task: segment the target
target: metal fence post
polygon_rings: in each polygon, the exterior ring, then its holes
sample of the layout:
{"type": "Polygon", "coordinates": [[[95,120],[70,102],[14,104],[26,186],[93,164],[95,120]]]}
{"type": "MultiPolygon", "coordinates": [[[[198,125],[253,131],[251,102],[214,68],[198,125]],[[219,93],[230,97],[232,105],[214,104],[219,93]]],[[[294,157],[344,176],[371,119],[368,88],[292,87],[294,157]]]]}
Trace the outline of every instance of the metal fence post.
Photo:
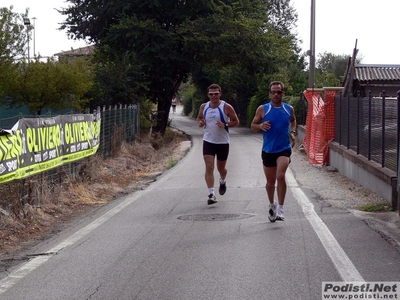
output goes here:
{"type": "Polygon", "coordinates": [[[300,113],[301,115],[301,124],[299,122],[299,125],[304,125],[302,126],[306,125],[307,113],[307,102],[304,96],[303,92],[300,92],[299,96],[300,100],[299,100],[301,109],[300,113]]]}
{"type": "Polygon", "coordinates": [[[105,158],[107,154],[106,147],[106,142],[105,144],[106,138],[106,108],[107,107],[103,106],[101,120],[101,150],[102,148],[103,157],[105,158]]]}
{"type": "Polygon", "coordinates": [[[350,101],[350,93],[347,93],[347,141],[346,143],[347,149],[350,149],[350,117],[350,108],[351,110],[350,101]]]}
{"type": "Polygon", "coordinates": [[[382,92],[382,132],[381,149],[382,153],[381,162],[381,166],[385,168],[386,160],[385,141],[385,137],[386,119],[386,115],[385,111],[386,107],[386,92],[384,89],[382,92]]]}
{"type": "MultiPolygon", "coordinates": [[[[343,130],[341,126],[340,125],[342,121],[343,103],[343,93],[341,92],[339,96],[339,101],[338,106],[339,104],[338,110],[336,107],[335,110],[335,114],[337,114],[337,117],[336,115],[335,120],[336,126],[338,130],[335,130],[335,140],[338,141],[339,144],[342,145],[342,138],[343,130]]],[[[337,102],[338,101],[335,101],[335,106],[337,102]]]]}
{"type": "Polygon", "coordinates": [[[140,137],[140,104],[136,104],[138,105],[134,105],[135,113],[135,135],[140,137]]]}
{"type": "MultiPolygon", "coordinates": [[[[398,90],[397,93],[397,157],[398,155],[397,160],[397,208],[400,208],[400,181],[399,182],[400,174],[400,170],[399,166],[400,158],[400,151],[399,153],[400,147],[400,90],[398,90]]],[[[400,209],[399,210],[399,217],[400,215],[400,209]]]]}
{"type": "Polygon", "coordinates": [[[362,131],[362,129],[360,125],[361,121],[361,116],[360,118],[361,111],[360,107],[361,105],[360,94],[360,90],[357,90],[357,124],[356,141],[356,153],[359,154],[360,154],[360,128],[362,131]]]}
{"type": "Polygon", "coordinates": [[[372,127],[371,129],[372,124],[371,120],[372,112],[372,92],[373,91],[369,90],[368,95],[368,151],[367,156],[368,154],[368,160],[371,160],[371,139],[372,127]]]}

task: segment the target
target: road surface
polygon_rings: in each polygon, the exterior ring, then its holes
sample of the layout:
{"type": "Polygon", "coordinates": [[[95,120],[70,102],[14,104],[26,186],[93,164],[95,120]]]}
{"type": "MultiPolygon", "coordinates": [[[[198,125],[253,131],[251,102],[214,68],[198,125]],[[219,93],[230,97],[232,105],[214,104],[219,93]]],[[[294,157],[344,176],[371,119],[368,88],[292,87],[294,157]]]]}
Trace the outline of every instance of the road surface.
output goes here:
{"type": "Polygon", "coordinates": [[[250,299],[322,299],[322,282],[400,282],[400,253],[360,219],[346,211],[320,203],[301,189],[290,169],[287,174],[288,191],[285,206],[285,222],[269,223],[268,208],[261,162],[261,134],[253,133],[247,128],[231,128],[231,145],[228,163],[227,192],[223,197],[217,194],[218,204],[207,206],[208,191],[204,181],[204,164],[202,156],[202,130],[194,119],[175,113],[172,117],[172,124],[192,136],[192,147],[185,157],[174,167],[166,172],[147,188],[116,200],[52,238],[33,248],[28,259],[2,275],[0,283],[0,300],[76,300],[189,299],[250,299]]]}

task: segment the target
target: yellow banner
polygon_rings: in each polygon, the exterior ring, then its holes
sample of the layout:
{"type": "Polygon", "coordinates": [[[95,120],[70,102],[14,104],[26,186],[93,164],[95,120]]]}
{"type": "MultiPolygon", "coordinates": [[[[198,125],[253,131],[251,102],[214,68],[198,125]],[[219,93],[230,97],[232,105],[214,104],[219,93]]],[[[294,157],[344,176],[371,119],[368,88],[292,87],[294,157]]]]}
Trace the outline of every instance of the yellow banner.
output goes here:
{"type": "Polygon", "coordinates": [[[42,118],[25,118],[21,119],[15,124],[11,130],[1,130],[0,141],[0,183],[8,182],[12,180],[24,178],[89,156],[95,154],[99,146],[100,138],[101,121],[100,117],[90,114],[81,114],[77,115],[66,115],[42,118]]]}

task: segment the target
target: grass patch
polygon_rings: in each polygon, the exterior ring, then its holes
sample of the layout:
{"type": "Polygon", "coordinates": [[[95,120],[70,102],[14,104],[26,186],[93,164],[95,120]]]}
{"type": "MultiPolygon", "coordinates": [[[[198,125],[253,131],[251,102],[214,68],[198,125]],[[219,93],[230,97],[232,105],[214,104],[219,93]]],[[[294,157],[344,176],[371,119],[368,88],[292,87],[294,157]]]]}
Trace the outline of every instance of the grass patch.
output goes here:
{"type": "Polygon", "coordinates": [[[167,169],[175,166],[185,153],[180,150],[180,144],[188,140],[186,136],[177,131],[167,128],[165,136],[157,134],[150,136],[146,132],[132,143],[115,144],[114,155],[105,159],[99,154],[91,156],[74,165],[74,172],[71,176],[71,167],[67,165],[20,180],[11,181],[0,185],[0,256],[6,253],[11,253],[20,249],[31,242],[44,238],[48,235],[56,232],[57,224],[61,224],[69,219],[90,211],[91,207],[95,208],[105,204],[120,196],[145,187],[152,182],[154,178],[167,169]]]}
{"type": "Polygon", "coordinates": [[[368,203],[370,204],[366,204],[359,207],[359,210],[369,212],[385,212],[390,211],[390,207],[386,204],[382,203],[368,203]]]}
{"type": "Polygon", "coordinates": [[[169,169],[175,166],[178,162],[178,161],[171,156],[169,158],[168,156],[167,167],[169,169]]]}

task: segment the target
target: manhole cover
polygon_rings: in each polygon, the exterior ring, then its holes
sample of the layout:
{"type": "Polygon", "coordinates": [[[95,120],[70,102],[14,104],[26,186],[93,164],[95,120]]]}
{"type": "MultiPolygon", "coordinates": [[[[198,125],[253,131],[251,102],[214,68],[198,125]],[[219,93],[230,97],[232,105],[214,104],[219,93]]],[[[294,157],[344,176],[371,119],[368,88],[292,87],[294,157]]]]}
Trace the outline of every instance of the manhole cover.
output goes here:
{"type": "Polygon", "coordinates": [[[197,214],[195,215],[187,215],[179,216],[178,218],[179,220],[190,221],[216,221],[235,220],[248,218],[254,216],[250,214],[197,214]]]}

